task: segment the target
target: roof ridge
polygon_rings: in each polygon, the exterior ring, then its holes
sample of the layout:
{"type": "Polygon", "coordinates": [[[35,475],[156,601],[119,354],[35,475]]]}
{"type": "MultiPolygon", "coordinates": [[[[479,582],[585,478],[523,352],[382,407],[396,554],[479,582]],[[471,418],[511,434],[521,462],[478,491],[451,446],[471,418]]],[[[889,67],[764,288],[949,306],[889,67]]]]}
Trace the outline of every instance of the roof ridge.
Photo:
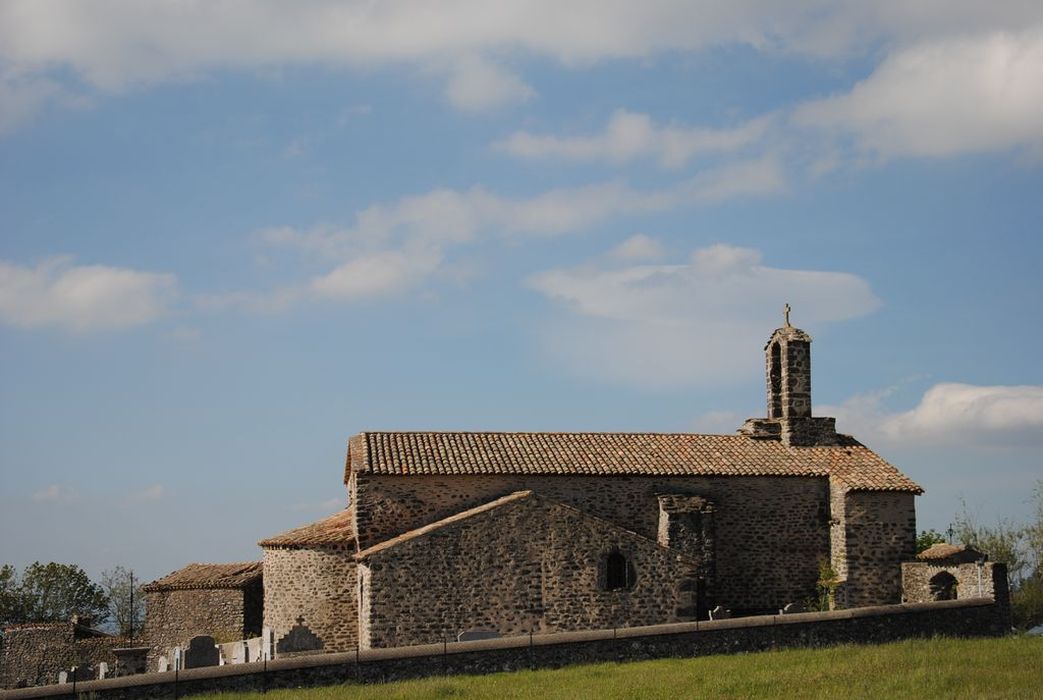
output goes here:
{"type": "Polygon", "coordinates": [[[455,430],[362,430],[356,435],[638,435],[661,436],[698,436],[754,439],[738,433],[704,433],[684,431],[571,431],[480,430],[457,429],[455,430]]]}
{"type": "Polygon", "coordinates": [[[213,563],[209,562],[192,562],[141,587],[147,592],[166,590],[205,588],[217,589],[226,588],[239,588],[262,575],[263,561],[255,560],[254,561],[213,563]]]}

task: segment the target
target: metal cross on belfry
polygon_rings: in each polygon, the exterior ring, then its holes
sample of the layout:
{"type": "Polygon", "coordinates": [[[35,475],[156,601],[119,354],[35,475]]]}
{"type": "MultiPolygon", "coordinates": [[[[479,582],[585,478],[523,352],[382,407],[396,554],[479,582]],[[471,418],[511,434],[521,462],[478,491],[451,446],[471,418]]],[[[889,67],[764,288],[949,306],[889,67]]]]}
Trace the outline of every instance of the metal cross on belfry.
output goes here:
{"type": "Polygon", "coordinates": [[[785,326],[787,327],[791,326],[789,317],[791,309],[790,305],[787,302],[784,306],[784,312],[785,326]]]}

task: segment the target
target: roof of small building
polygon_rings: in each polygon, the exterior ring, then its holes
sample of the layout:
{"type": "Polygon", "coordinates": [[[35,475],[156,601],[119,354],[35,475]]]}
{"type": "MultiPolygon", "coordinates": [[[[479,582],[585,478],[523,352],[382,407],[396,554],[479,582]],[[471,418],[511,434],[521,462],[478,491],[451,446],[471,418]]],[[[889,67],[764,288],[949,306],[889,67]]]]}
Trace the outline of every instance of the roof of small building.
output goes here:
{"type": "Polygon", "coordinates": [[[164,577],[145,585],[142,589],[147,592],[174,590],[207,589],[236,589],[244,587],[262,577],[262,561],[219,564],[205,563],[192,563],[164,577]]]}
{"type": "Polygon", "coordinates": [[[313,523],[287,531],[281,534],[262,540],[257,544],[263,547],[283,547],[287,548],[341,544],[352,541],[355,536],[355,529],[350,510],[346,509],[313,523]]]}
{"type": "Polygon", "coordinates": [[[923,489],[870,449],[848,436],[839,436],[836,446],[790,447],[777,440],[756,439],[742,435],[712,435],[685,433],[543,433],[521,432],[363,432],[350,439],[344,480],[353,472],[406,476],[413,475],[477,475],[500,474],[564,475],[745,476],[784,476],[829,477],[846,490],[902,491],[920,494],[923,489]]]}
{"type": "Polygon", "coordinates": [[[974,561],[980,559],[983,555],[976,550],[965,545],[956,545],[945,543],[937,543],[917,555],[917,559],[923,561],[933,561],[957,559],[968,561],[974,561]]]}

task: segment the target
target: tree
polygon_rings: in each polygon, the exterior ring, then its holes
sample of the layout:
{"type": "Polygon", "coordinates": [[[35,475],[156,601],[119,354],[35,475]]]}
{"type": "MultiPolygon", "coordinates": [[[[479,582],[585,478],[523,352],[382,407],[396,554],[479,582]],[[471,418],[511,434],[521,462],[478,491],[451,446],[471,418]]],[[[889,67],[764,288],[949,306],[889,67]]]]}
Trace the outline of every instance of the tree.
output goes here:
{"type": "Polygon", "coordinates": [[[989,556],[991,560],[1005,563],[1012,586],[1017,586],[1023,579],[1028,563],[1024,549],[1026,528],[1018,525],[1005,518],[1000,519],[994,526],[981,525],[969,511],[966,502],[963,502],[961,512],[956,516],[954,526],[957,537],[962,543],[989,556]]]}
{"type": "Polygon", "coordinates": [[[942,534],[933,529],[923,531],[917,536],[916,545],[916,552],[919,554],[935,544],[945,543],[946,539],[942,534]]]}
{"type": "Polygon", "coordinates": [[[18,572],[12,565],[4,564],[0,569],[0,628],[22,620],[21,601],[19,586],[18,572]]]}
{"type": "Polygon", "coordinates": [[[101,577],[101,586],[105,591],[109,600],[109,614],[117,634],[132,638],[140,633],[143,625],[145,606],[143,592],[132,571],[117,565],[114,569],[103,571],[101,577]]]}
{"type": "Polygon", "coordinates": [[[1034,510],[1033,515],[1034,521],[1025,527],[1025,538],[1032,571],[1031,577],[1043,583],[1043,479],[1036,482],[1033,492],[1034,510]]]}
{"type": "Polygon", "coordinates": [[[1043,623],[1043,480],[1036,483],[1033,493],[1034,512],[1032,521],[1028,525],[1019,526],[1006,519],[1002,519],[994,526],[981,526],[969,512],[965,503],[956,519],[955,526],[961,542],[989,555],[992,561],[1006,562],[1011,589],[1011,608],[1014,622],[1017,627],[1024,629],[1043,623]]]}
{"type": "Polygon", "coordinates": [[[25,569],[16,590],[13,622],[42,622],[67,620],[74,615],[87,617],[96,622],[104,621],[108,615],[108,599],[103,590],[91,581],[85,572],[78,566],[51,562],[47,564],[36,562],[25,569]]]}

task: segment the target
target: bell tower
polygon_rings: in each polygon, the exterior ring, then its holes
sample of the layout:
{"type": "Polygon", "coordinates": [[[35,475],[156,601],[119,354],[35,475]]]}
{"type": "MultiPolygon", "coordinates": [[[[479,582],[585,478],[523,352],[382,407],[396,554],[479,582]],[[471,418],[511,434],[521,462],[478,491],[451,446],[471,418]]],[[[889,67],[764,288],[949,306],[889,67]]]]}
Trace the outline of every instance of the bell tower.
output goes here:
{"type": "Polygon", "coordinates": [[[811,338],[806,332],[791,325],[789,318],[791,307],[787,303],[784,308],[785,325],[775,330],[765,346],[767,395],[767,415],[769,419],[783,419],[812,417],[811,397],[811,361],[810,350],[811,338]]]}
{"type": "Polygon", "coordinates": [[[773,332],[764,348],[767,397],[767,418],[749,418],[738,432],[759,439],[777,439],[790,446],[836,445],[835,418],[812,416],[811,378],[811,336],[790,323],[790,305],[784,304],[784,325],[773,332]]]}

